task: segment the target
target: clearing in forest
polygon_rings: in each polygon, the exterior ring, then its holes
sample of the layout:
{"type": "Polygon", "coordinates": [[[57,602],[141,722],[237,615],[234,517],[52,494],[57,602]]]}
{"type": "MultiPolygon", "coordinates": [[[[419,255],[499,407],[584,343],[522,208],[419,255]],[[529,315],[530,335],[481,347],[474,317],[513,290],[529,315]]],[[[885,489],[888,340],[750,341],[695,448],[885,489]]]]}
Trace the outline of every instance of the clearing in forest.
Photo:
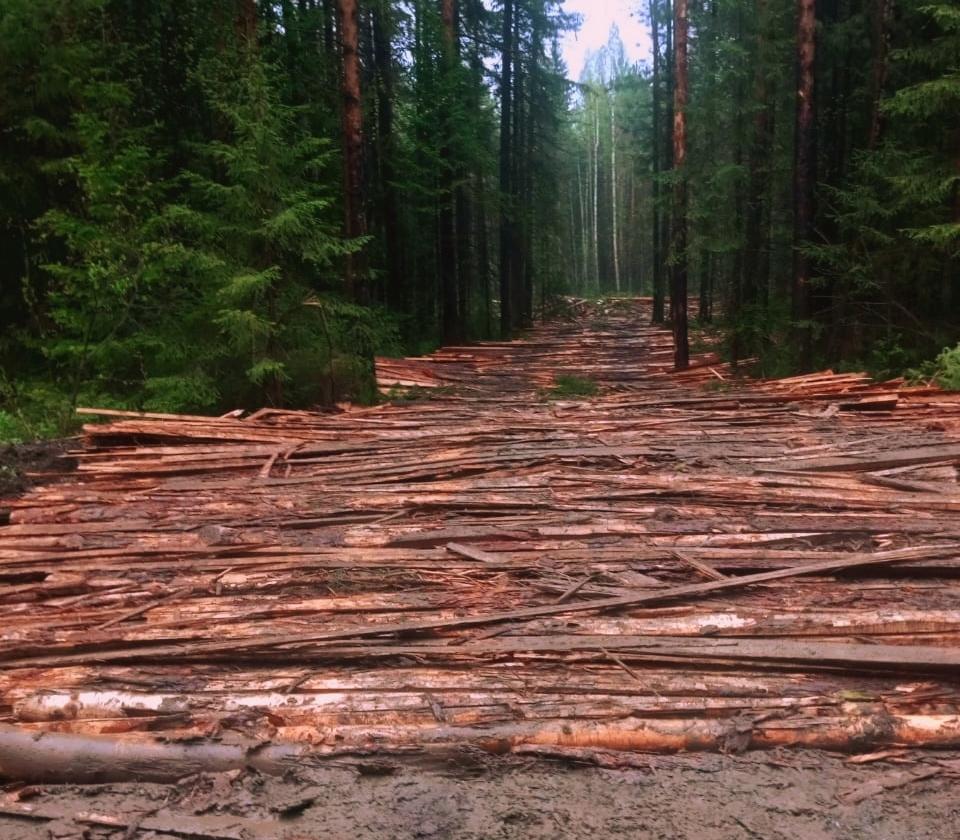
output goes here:
{"type": "MultiPolygon", "coordinates": [[[[521,340],[444,349],[425,359],[381,361],[381,385],[420,386],[409,399],[334,414],[276,410],[213,418],[112,413],[111,423],[87,426],[77,473],[12,502],[11,520],[0,536],[0,769],[12,777],[55,778],[65,773],[43,745],[23,751],[23,733],[64,732],[71,748],[92,749],[114,738],[148,755],[147,777],[175,778],[187,764],[221,769],[251,761],[248,745],[270,743],[257,761],[351,753],[453,755],[466,748],[630,762],[631,750],[741,750],[787,744],[864,751],[900,744],[957,746],[960,530],[960,395],[827,373],[786,380],[738,383],[714,357],[694,357],[691,371],[673,375],[670,334],[649,324],[646,300],[584,306],[577,319],[540,325],[521,340]],[[579,396],[577,383],[596,384],[599,396],[579,396]]],[[[74,781],[130,771],[114,751],[107,762],[71,766],[74,781]]]]}

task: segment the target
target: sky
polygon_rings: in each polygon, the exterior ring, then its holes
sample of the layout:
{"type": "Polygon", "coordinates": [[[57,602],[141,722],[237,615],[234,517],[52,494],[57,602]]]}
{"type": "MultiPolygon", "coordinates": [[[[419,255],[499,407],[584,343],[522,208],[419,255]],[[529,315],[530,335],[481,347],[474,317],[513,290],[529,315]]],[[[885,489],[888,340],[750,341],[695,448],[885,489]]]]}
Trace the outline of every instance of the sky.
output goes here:
{"type": "Polygon", "coordinates": [[[565,11],[580,14],[583,18],[583,24],[578,32],[565,34],[562,47],[570,78],[579,79],[588,52],[596,50],[606,44],[612,23],[618,24],[628,60],[632,62],[648,57],[650,53],[650,37],[646,26],[641,22],[637,13],[643,0],[565,0],[563,7],[565,11]]]}

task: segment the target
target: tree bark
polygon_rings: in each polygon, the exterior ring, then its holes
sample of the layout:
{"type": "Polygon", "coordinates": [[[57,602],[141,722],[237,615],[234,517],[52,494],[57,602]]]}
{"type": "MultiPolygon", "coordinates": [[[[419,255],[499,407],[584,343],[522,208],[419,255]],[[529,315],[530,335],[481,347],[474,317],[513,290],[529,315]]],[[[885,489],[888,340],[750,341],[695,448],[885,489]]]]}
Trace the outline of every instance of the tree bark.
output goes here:
{"type": "MultiPolygon", "coordinates": [[[[707,86],[705,112],[705,138],[710,149],[723,147],[721,132],[718,127],[715,88],[715,82],[717,69],[717,43],[721,36],[717,0],[711,0],[710,5],[710,21],[704,22],[700,49],[705,53],[704,62],[704,70],[707,86]]],[[[700,223],[701,236],[698,317],[700,324],[708,323],[712,318],[713,290],[713,274],[715,266],[713,239],[718,228],[718,220],[716,214],[710,213],[700,223]]]]}
{"type": "MultiPolygon", "coordinates": [[[[457,167],[455,193],[455,225],[456,231],[458,320],[461,334],[466,338],[470,324],[470,309],[474,292],[475,278],[474,194],[472,188],[472,174],[466,160],[461,159],[457,167]]],[[[454,68],[460,73],[461,43],[461,23],[460,3],[450,0],[452,21],[454,68]]],[[[473,112],[481,109],[480,91],[482,82],[468,86],[469,106],[473,112]]]]}
{"type": "Polygon", "coordinates": [[[541,18],[534,13],[530,19],[531,34],[526,87],[527,92],[526,109],[524,116],[522,186],[521,203],[525,209],[523,230],[523,248],[522,291],[520,311],[521,323],[528,328],[533,322],[535,272],[536,268],[534,246],[536,235],[537,209],[534,196],[534,176],[536,153],[537,115],[535,98],[540,90],[538,61],[542,51],[543,35],[541,29],[541,18]]]}
{"type": "Polygon", "coordinates": [[[672,229],[673,239],[673,265],[671,295],[671,305],[673,328],[675,369],[684,371],[689,365],[687,309],[688,264],[687,249],[687,190],[686,157],[687,149],[686,116],[688,93],[687,39],[688,27],[687,0],[674,0],[674,92],[673,125],[673,163],[675,182],[674,191],[672,229]]]}
{"type": "Polygon", "coordinates": [[[580,256],[578,252],[578,241],[576,217],[576,201],[574,193],[574,186],[571,181],[569,188],[569,238],[570,255],[573,277],[573,288],[579,290],[582,284],[580,274],[580,256]]]}
{"type": "Polygon", "coordinates": [[[794,178],[794,198],[795,210],[792,300],[793,319],[797,325],[801,367],[806,370],[812,366],[812,332],[805,323],[809,317],[809,302],[810,264],[803,248],[809,242],[813,223],[815,170],[814,105],[816,12],[816,0],[797,0],[797,79],[794,178]]]}
{"type": "MultiPolygon", "coordinates": [[[[465,318],[469,316],[468,308],[474,286],[479,287],[482,297],[486,338],[493,335],[491,299],[486,188],[482,165],[474,161],[475,170],[471,178],[473,185],[468,208],[471,246],[469,274],[462,274],[462,279],[467,292],[466,300],[461,301],[465,318]]],[[[485,33],[484,24],[485,8],[482,0],[466,0],[464,7],[465,29],[471,44],[469,57],[474,101],[479,108],[481,91],[485,89],[485,68],[480,46],[485,33]]]]}
{"type": "Polygon", "coordinates": [[[137,742],[117,738],[30,731],[0,723],[0,777],[43,783],[93,784],[112,782],[174,782],[189,775],[204,772],[219,772],[251,766],[264,773],[279,775],[289,768],[290,762],[304,756],[306,749],[292,744],[261,744],[255,743],[225,744],[203,741],[196,743],[137,742]]]}
{"type": "Polygon", "coordinates": [[[612,242],[615,289],[619,294],[621,288],[621,283],[618,234],[618,212],[616,138],[615,111],[615,92],[611,92],[611,107],[610,120],[611,142],[611,191],[612,213],[612,242]]]}
{"type": "Polygon", "coordinates": [[[742,284],[742,306],[752,311],[767,288],[768,280],[765,270],[769,263],[765,260],[766,238],[764,227],[765,209],[768,197],[770,158],[772,141],[771,106],[768,85],[768,57],[769,0],[756,0],[757,41],[754,59],[754,134],[748,156],[748,192],[746,204],[746,220],[744,274],[742,284]]]}
{"type": "Polygon", "coordinates": [[[889,41],[890,37],[889,26],[892,13],[893,0],[871,0],[870,7],[871,36],[872,44],[872,61],[870,85],[871,109],[871,116],[868,139],[868,148],[875,149],[882,132],[882,114],[880,106],[888,70],[889,41]]]}
{"type": "Polygon", "coordinates": [[[597,288],[601,289],[601,277],[599,243],[599,206],[600,138],[599,105],[595,100],[594,127],[593,160],[594,167],[593,178],[592,236],[594,261],[595,281],[597,288]]]}
{"type": "Polygon", "coordinates": [[[517,4],[514,9],[513,22],[514,27],[513,42],[518,48],[513,70],[513,131],[512,135],[513,165],[511,180],[511,203],[514,209],[512,228],[511,272],[513,297],[511,305],[514,327],[528,327],[525,309],[525,278],[530,208],[524,199],[528,172],[530,165],[526,140],[527,126],[525,106],[527,99],[525,92],[526,80],[522,59],[521,24],[522,4],[517,4]]]}
{"type": "MultiPolygon", "coordinates": [[[[345,228],[347,239],[356,239],[366,234],[365,217],[363,202],[363,125],[360,78],[358,0],[338,0],[339,24],[341,40],[342,86],[343,104],[342,115],[345,228]]],[[[345,285],[348,297],[361,304],[367,303],[368,297],[365,280],[362,276],[362,262],[358,253],[350,253],[345,258],[345,285]]]]}
{"type": "Polygon", "coordinates": [[[502,54],[500,88],[500,149],[499,172],[500,205],[499,256],[500,330],[502,339],[508,337],[513,329],[512,297],[513,293],[512,267],[513,263],[512,254],[513,247],[512,234],[513,210],[511,198],[512,176],[512,144],[511,140],[513,89],[513,0],[503,0],[502,54]]]}
{"type": "Polygon", "coordinates": [[[653,60],[652,91],[652,138],[651,149],[653,174],[652,183],[652,219],[653,235],[652,239],[653,305],[652,323],[664,323],[664,298],[662,233],[660,194],[660,174],[662,165],[660,151],[661,128],[660,124],[661,110],[660,94],[661,88],[660,27],[658,12],[658,0],[650,0],[649,7],[650,11],[653,60]]]}
{"type": "Polygon", "coordinates": [[[588,189],[585,177],[582,170],[580,157],[578,153],[577,162],[577,168],[579,203],[580,236],[581,240],[581,257],[582,263],[580,292],[586,291],[589,274],[589,248],[587,216],[588,198],[588,189]]]}
{"type": "Polygon", "coordinates": [[[239,40],[252,48],[256,45],[257,33],[257,9],[255,0],[239,0],[236,22],[236,29],[239,40]]]}
{"type": "Polygon", "coordinates": [[[442,166],[439,216],[439,249],[441,300],[441,333],[443,343],[449,345],[459,343],[463,340],[458,277],[458,260],[456,239],[454,181],[455,155],[449,145],[449,139],[453,134],[453,101],[455,96],[456,42],[454,0],[441,0],[440,8],[443,49],[443,118],[445,125],[444,135],[447,139],[441,151],[442,166]]]}
{"type": "MultiPolygon", "coordinates": [[[[674,13],[672,0],[665,0],[665,13],[664,18],[665,28],[663,72],[665,87],[664,105],[666,113],[661,125],[662,133],[660,140],[662,144],[662,171],[673,170],[673,133],[675,76],[674,37],[674,13]]],[[[670,266],[672,239],[671,225],[672,219],[672,200],[670,205],[661,214],[661,238],[663,257],[666,263],[664,274],[664,296],[668,299],[668,288],[672,282],[672,270],[670,266]]],[[[668,311],[665,316],[672,319],[672,314],[668,311]]],[[[664,198],[672,198],[672,193],[664,198]]]]}
{"type": "Polygon", "coordinates": [[[373,9],[373,33],[374,51],[377,73],[377,113],[380,173],[383,195],[383,206],[384,244],[387,268],[387,282],[386,299],[394,309],[401,312],[406,310],[406,300],[403,265],[402,240],[400,233],[400,218],[395,185],[393,119],[393,60],[390,42],[390,8],[388,0],[378,0],[373,9]]]}
{"type": "Polygon", "coordinates": [[[699,292],[698,321],[702,324],[709,323],[712,317],[713,262],[713,253],[703,247],[700,254],[700,273],[699,292]]]}
{"type": "MultiPolygon", "coordinates": [[[[737,322],[742,312],[743,294],[744,254],[745,250],[744,235],[745,222],[744,215],[744,186],[740,178],[734,184],[734,222],[736,241],[736,248],[733,255],[727,293],[727,317],[732,319],[734,325],[730,345],[731,365],[735,371],[743,354],[742,336],[737,322]]],[[[735,90],[735,120],[734,163],[738,171],[742,168],[744,157],[744,111],[745,87],[742,77],[738,75],[735,90]]],[[[738,41],[742,41],[744,33],[743,20],[743,4],[738,4],[736,36],[738,41]]]]}

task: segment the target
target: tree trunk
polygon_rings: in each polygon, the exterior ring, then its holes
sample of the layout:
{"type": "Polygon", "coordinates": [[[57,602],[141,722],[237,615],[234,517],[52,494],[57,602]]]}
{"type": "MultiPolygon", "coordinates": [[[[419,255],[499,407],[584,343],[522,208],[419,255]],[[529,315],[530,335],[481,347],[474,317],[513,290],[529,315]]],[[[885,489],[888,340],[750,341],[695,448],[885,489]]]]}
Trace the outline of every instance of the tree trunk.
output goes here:
{"type": "Polygon", "coordinates": [[[255,0],[239,0],[239,4],[237,10],[236,29],[238,40],[250,47],[255,47],[257,36],[257,9],[255,0]]]}
{"type": "MultiPolygon", "coordinates": [[[[456,229],[458,321],[461,335],[467,337],[470,322],[470,311],[475,281],[475,263],[473,193],[470,185],[472,180],[469,165],[461,158],[456,169],[455,204],[455,223],[456,229]]],[[[461,25],[460,6],[454,0],[450,0],[452,21],[454,69],[460,73],[461,39],[461,25]]],[[[467,93],[471,110],[478,111],[481,106],[478,86],[470,85],[467,93]]]]}
{"type": "Polygon", "coordinates": [[[574,193],[574,185],[570,182],[569,189],[569,229],[570,265],[572,266],[573,280],[573,288],[579,290],[581,286],[581,280],[579,271],[580,265],[580,256],[578,252],[578,242],[576,216],[576,201],[574,193]]]}
{"type": "Polygon", "coordinates": [[[323,0],[323,32],[324,48],[326,53],[330,58],[331,63],[334,63],[333,58],[336,48],[335,41],[335,23],[336,13],[334,7],[334,0],[323,0]]]}
{"type": "Polygon", "coordinates": [[[380,173],[383,195],[383,211],[384,243],[387,268],[387,282],[386,299],[396,311],[406,311],[406,300],[400,220],[395,183],[393,121],[393,62],[390,44],[390,6],[388,0],[378,0],[373,9],[373,38],[377,77],[377,114],[380,173]]]}
{"type": "Polygon", "coordinates": [[[475,263],[473,206],[472,197],[467,184],[467,176],[465,172],[461,175],[463,182],[455,188],[455,219],[458,287],[457,289],[459,329],[461,336],[467,336],[471,312],[471,301],[474,294],[474,267],[475,263]]]}
{"type": "MultiPolygon", "coordinates": [[[[734,186],[734,222],[736,241],[736,248],[733,255],[728,286],[727,303],[727,316],[733,323],[730,347],[731,365],[735,370],[742,356],[743,346],[742,336],[738,322],[742,312],[743,301],[744,245],[744,188],[742,180],[738,178],[734,186]]],[[[744,112],[745,86],[741,76],[738,76],[735,88],[735,118],[734,163],[738,171],[742,168],[744,157],[744,112]]],[[[743,4],[737,4],[737,41],[742,41],[744,32],[743,21],[743,4]]]]}
{"type": "Polygon", "coordinates": [[[698,320],[701,324],[709,323],[711,319],[713,274],[713,254],[704,247],[700,253],[700,270],[698,320]]]}
{"type": "Polygon", "coordinates": [[[476,177],[477,185],[476,219],[479,279],[483,294],[486,337],[491,338],[494,334],[493,317],[491,303],[492,298],[489,247],[487,205],[487,194],[484,176],[481,171],[476,177]]]}
{"type": "MultiPolygon", "coordinates": [[[[704,62],[704,71],[707,81],[706,101],[704,118],[707,147],[712,149],[723,148],[722,132],[718,126],[717,111],[716,80],[717,70],[717,43],[721,36],[717,0],[711,0],[710,5],[710,21],[704,22],[700,48],[705,53],[704,62]]],[[[714,236],[719,228],[717,214],[709,212],[699,224],[701,244],[700,253],[700,277],[698,285],[699,296],[698,309],[698,320],[701,324],[708,323],[711,319],[713,287],[713,274],[715,263],[713,250],[714,236]]]]}
{"type": "Polygon", "coordinates": [[[653,176],[652,181],[652,219],[653,235],[652,239],[653,301],[652,323],[664,323],[664,296],[662,238],[660,195],[660,179],[661,166],[660,145],[661,129],[660,125],[661,107],[660,99],[661,83],[661,64],[659,36],[658,0],[650,0],[650,10],[653,65],[652,88],[652,138],[651,149],[653,176]]]}
{"type": "Polygon", "coordinates": [[[534,246],[536,231],[536,209],[534,201],[534,163],[536,151],[536,124],[533,97],[537,89],[536,82],[536,57],[539,53],[540,49],[536,20],[534,20],[534,29],[532,43],[532,57],[528,78],[529,102],[526,109],[524,124],[524,160],[521,203],[525,209],[523,231],[523,248],[522,293],[520,311],[521,322],[524,327],[532,326],[533,320],[534,282],[535,269],[534,246]]]}
{"type": "Polygon", "coordinates": [[[890,32],[889,27],[892,14],[893,0],[871,0],[870,5],[871,38],[872,44],[872,61],[870,85],[871,113],[867,148],[875,149],[882,132],[882,114],[880,105],[887,76],[890,32]]]}
{"type": "Polygon", "coordinates": [[[515,5],[513,42],[517,47],[517,56],[514,62],[513,113],[513,170],[511,178],[511,200],[514,211],[512,230],[512,262],[511,271],[513,299],[511,304],[514,326],[528,327],[525,305],[526,261],[530,208],[524,199],[527,175],[531,162],[527,154],[527,127],[525,105],[527,100],[525,90],[527,80],[524,74],[524,65],[520,58],[522,52],[521,31],[521,5],[515,5]]]}
{"type": "Polygon", "coordinates": [[[513,210],[511,198],[512,174],[512,144],[511,140],[513,88],[513,0],[504,0],[503,9],[502,52],[500,91],[501,109],[500,134],[499,187],[500,191],[499,272],[500,312],[501,338],[507,338],[513,330],[513,315],[512,306],[513,284],[511,274],[513,262],[512,255],[513,246],[512,237],[513,210]]]}
{"type": "Polygon", "coordinates": [[[599,290],[601,286],[601,277],[599,243],[599,170],[600,136],[599,113],[599,104],[595,102],[594,127],[593,162],[594,166],[593,181],[592,235],[592,239],[594,259],[595,281],[599,290]]]}
{"type": "Polygon", "coordinates": [[[579,199],[579,210],[581,249],[581,257],[582,263],[580,292],[583,293],[587,288],[589,273],[589,248],[587,216],[588,198],[588,189],[585,176],[582,170],[580,157],[578,152],[577,163],[578,189],[579,199]]]}
{"type": "Polygon", "coordinates": [[[629,209],[627,215],[627,224],[621,226],[621,247],[627,266],[627,286],[630,291],[639,294],[642,287],[642,262],[643,250],[641,237],[631,237],[623,232],[630,230],[638,216],[637,179],[634,167],[630,166],[628,170],[629,188],[629,209]]]}
{"type": "MultiPolygon", "coordinates": [[[[341,39],[343,109],[342,114],[345,220],[345,233],[348,239],[363,237],[366,233],[363,199],[363,156],[362,111],[360,78],[358,0],[338,0],[339,24],[341,39]]],[[[359,254],[351,253],[345,257],[345,283],[348,296],[357,303],[366,304],[368,299],[365,279],[362,270],[362,261],[359,254]]]]}
{"type": "MultiPolygon", "coordinates": [[[[755,318],[755,308],[768,281],[763,269],[767,264],[764,258],[766,239],[764,228],[765,208],[768,195],[771,143],[771,111],[767,81],[770,70],[768,66],[768,0],[757,0],[756,8],[757,24],[757,43],[754,61],[754,134],[748,156],[748,192],[746,204],[746,220],[744,271],[742,286],[742,305],[755,318]]],[[[751,345],[748,350],[752,352],[756,349],[751,345]]]]}
{"type": "Polygon", "coordinates": [[[441,333],[443,343],[449,345],[460,343],[462,339],[462,327],[457,266],[458,262],[456,243],[454,180],[455,155],[448,144],[453,133],[454,77],[456,66],[456,42],[454,0],[441,0],[441,15],[443,50],[443,119],[445,123],[444,136],[448,139],[441,151],[442,166],[439,217],[439,251],[441,298],[441,333]]]}
{"type": "Polygon", "coordinates": [[[801,367],[808,371],[812,364],[812,334],[806,322],[809,317],[809,293],[810,271],[809,260],[802,250],[810,240],[814,211],[815,157],[814,136],[814,105],[816,0],[797,0],[797,76],[794,181],[794,197],[795,211],[792,299],[793,320],[798,324],[797,335],[799,345],[801,367]]]}
{"type": "Polygon", "coordinates": [[[671,294],[671,305],[673,328],[675,369],[684,371],[689,365],[687,309],[688,264],[687,249],[687,197],[686,153],[687,149],[686,116],[688,93],[687,41],[688,29],[687,0],[674,0],[674,97],[673,142],[674,194],[672,227],[673,243],[672,253],[673,263],[671,294]]]}
{"type": "MultiPolygon", "coordinates": [[[[463,235],[470,240],[469,269],[461,265],[461,280],[466,291],[460,300],[465,324],[469,314],[469,306],[474,294],[473,289],[478,286],[482,296],[485,338],[494,335],[491,319],[491,299],[486,189],[483,166],[475,160],[473,165],[477,168],[469,175],[473,185],[469,195],[468,214],[469,233],[463,235]]],[[[485,8],[482,0],[465,0],[463,17],[466,34],[470,42],[469,64],[472,78],[473,101],[476,108],[480,107],[482,91],[486,90],[486,72],[480,44],[485,36],[484,20],[485,8]]]]}
{"type": "Polygon", "coordinates": [[[615,92],[611,92],[610,128],[611,132],[611,190],[612,212],[612,242],[615,289],[618,294],[621,289],[621,283],[618,241],[618,210],[616,141],[615,108],[615,92]]]}
{"type": "MultiPolygon", "coordinates": [[[[665,0],[665,51],[663,70],[666,92],[664,103],[666,113],[662,125],[662,136],[660,141],[663,145],[661,166],[663,171],[673,170],[673,133],[675,76],[674,37],[674,14],[672,0],[665,0]]],[[[661,239],[663,256],[667,263],[664,275],[665,297],[667,297],[666,287],[672,284],[672,270],[670,266],[672,243],[671,223],[672,219],[672,200],[671,207],[664,210],[661,214],[661,239]]],[[[672,313],[668,312],[667,317],[672,319],[672,313]]]]}

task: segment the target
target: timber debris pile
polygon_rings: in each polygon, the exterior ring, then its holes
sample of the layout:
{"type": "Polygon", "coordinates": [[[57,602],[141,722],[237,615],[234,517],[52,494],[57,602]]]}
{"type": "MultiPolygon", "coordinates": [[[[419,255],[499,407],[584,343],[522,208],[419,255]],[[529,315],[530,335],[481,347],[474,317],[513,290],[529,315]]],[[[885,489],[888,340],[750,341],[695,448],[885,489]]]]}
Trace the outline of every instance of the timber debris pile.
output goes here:
{"type": "Polygon", "coordinates": [[[517,341],[446,348],[422,359],[378,361],[378,382],[397,399],[382,405],[330,413],[269,409],[215,418],[89,410],[110,422],[87,425],[77,473],[11,502],[10,523],[0,531],[0,776],[45,776],[33,766],[37,744],[106,745],[147,750],[155,767],[203,759],[222,769],[251,759],[236,744],[270,745],[278,762],[297,756],[473,750],[589,757],[624,751],[729,750],[795,745],[863,752],[899,745],[960,746],[960,486],[960,394],[829,372],[783,380],[741,382],[711,353],[694,356],[691,371],[674,375],[670,334],[650,324],[647,300],[587,306],[577,319],[542,324],[517,341]],[[587,378],[602,387],[597,397],[572,399],[550,393],[557,374],[587,378]]]}

